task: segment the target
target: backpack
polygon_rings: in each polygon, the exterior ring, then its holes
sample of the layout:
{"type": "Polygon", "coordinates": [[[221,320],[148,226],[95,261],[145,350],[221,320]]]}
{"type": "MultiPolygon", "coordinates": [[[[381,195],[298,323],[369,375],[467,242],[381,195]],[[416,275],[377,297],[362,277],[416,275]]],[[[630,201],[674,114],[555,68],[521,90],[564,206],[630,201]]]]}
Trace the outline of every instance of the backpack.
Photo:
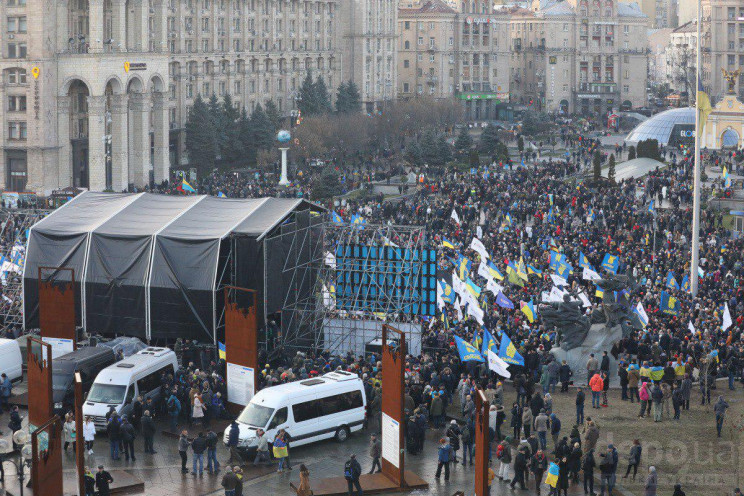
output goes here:
{"type": "Polygon", "coordinates": [[[344,476],[346,480],[352,480],[353,478],[353,474],[351,462],[350,460],[345,462],[344,469],[344,476]]]}
{"type": "Polygon", "coordinates": [[[503,455],[504,447],[501,443],[497,446],[496,453],[496,457],[497,459],[501,459],[502,455],[503,455]]]}

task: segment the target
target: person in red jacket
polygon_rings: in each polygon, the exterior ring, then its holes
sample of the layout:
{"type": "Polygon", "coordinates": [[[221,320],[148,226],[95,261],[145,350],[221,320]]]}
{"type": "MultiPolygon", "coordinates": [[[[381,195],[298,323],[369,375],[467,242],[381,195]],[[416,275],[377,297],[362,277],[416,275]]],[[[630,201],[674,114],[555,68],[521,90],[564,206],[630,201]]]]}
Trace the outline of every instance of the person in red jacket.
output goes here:
{"type": "Polygon", "coordinates": [[[590,378],[589,384],[592,394],[592,407],[598,409],[600,408],[600,395],[603,390],[604,386],[604,381],[597,372],[590,378]]]}

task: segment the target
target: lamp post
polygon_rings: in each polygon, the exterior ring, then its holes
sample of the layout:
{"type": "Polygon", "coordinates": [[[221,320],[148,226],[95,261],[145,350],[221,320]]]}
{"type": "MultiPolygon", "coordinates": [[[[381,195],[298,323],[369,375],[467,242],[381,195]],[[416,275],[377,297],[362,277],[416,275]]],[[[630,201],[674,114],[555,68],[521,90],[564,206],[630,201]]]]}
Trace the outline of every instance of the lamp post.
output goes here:
{"type": "Polygon", "coordinates": [[[701,174],[700,140],[701,128],[705,123],[700,121],[700,88],[701,80],[700,75],[701,60],[702,12],[701,1],[698,0],[697,23],[696,54],[696,102],[695,125],[694,167],[693,190],[693,217],[691,247],[690,287],[692,296],[697,296],[698,286],[699,244],[701,190],[700,172],[701,174]]]}
{"type": "Polygon", "coordinates": [[[281,152],[281,174],[280,178],[279,185],[284,186],[290,185],[289,184],[287,168],[287,152],[289,148],[287,145],[291,138],[291,134],[286,130],[280,130],[277,135],[277,140],[280,144],[285,146],[280,146],[279,148],[281,152]]]}
{"type": "Polygon", "coordinates": [[[4,439],[0,439],[0,463],[3,464],[7,462],[12,464],[16,469],[16,473],[19,483],[20,496],[24,496],[24,491],[26,475],[26,466],[30,469],[32,461],[32,449],[29,443],[30,437],[27,431],[23,430],[18,430],[13,435],[13,449],[8,452],[8,441],[4,439]]]}

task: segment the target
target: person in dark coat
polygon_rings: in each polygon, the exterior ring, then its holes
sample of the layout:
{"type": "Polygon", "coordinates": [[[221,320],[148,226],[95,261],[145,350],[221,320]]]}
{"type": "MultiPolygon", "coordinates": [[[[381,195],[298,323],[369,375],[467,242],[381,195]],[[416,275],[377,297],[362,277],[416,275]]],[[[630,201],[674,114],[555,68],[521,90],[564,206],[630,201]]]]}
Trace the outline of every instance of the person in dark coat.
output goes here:
{"type": "Polygon", "coordinates": [[[530,468],[534,475],[536,483],[536,494],[539,496],[541,492],[540,488],[543,481],[543,473],[547,470],[547,466],[548,462],[547,457],[542,450],[538,449],[531,459],[530,468]]]}
{"type": "Polygon", "coordinates": [[[156,431],[156,427],[149,410],[145,410],[141,422],[141,427],[144,440],[144,453],[154,454],[158,452],[154,450],[154,436],[156,431]]]}
{"type": "Polygon", "coordinates": [[[129,461],[131,456],[132,461],[136,461],[134,453],[134,440],[136,436],[134,426],[129,422],[127,417],[125,415],[122,419],[121,430],[120,428],[121,436],[121,440],[123,444],[123,449],[126,461],[129,461]]]}
{"type": "Polygon", "coordinates": [[[528,488],[525,484],[525,472],[527,469],[527,457],[525,454],[525,449],[520,448],[514,458],[513,468],[515,474],[513,479],[510,484],[512,491],[517,483],[519,483],[520,489],[524,490],[528,488]]]}
{"type": "Polygon", "coordinates": [[[574,443],[570,453],[568,457],[568,461],[567,468],[571,475],[571,478],[574,483],[579,483],[579,472],[581,469],[581,463],[583,454],[579,443],[574,443]]]}
{"type": "Polygon", "coordinates": [[[518,439],[520,438],[520,433],[522,425],[522,408],[516,401],[513,405],[511,412],[511,424],[510,424],[513,429],[513,438],[518,439]]]}
{"type": "Polygon", "coordinates": [[[113,482],[113,479],[109,472],[105,471],[103,465],[99,465],[98,468],[95,479],[96,486],[98,490],[98,496],[110,496],[110,486],[113,482]]]}
{"type": "Polygon", "coordinates": [[[583,483],[584,485],[584,493],[594,495],[594,471],[596,464],[594,456],[594,449],[590,449],[585,455],[582,462],[582,468],[584,475],[583,483]]]}
{"type": "Polygon", "coordinates": [[[458,463],[457,453],[460,448],[460,439],[461,431],[458,425],[456,420],[452,419],[450,424],[445,434],[449,438],[449,443],[454,453],[453,458],[451,461],[455,463],[458,463]]]}
{"type": "Polygon", "coordinates": [[[571,369],[566,360],[563,360],[559,370],[559,377],[561,384],[561,392],[567,392],[570,383],[570,379],[572,375],[571,369]]]}
{"type": "Polygon", "coordinates": [[[108,420],[107,428],[107,432],[110,445],[110,452],[112,460],[119,460],[119,446],[121,439],[120,435],[121,427],[118,415],[114,412],[108,420]]]}
{"type": "Polygon", "coordinates": [[[567,496],[567,492],[569,485],[569,480],[568,457],[562,457],[558,462],[559,470],[559,474],[557,483],[556,487],[557,491],[557,496],[560,496],[563,491],[564,496],[567,496]]]}
{"type": "Polygon", "coordinates": [[[533,395],[529,402],[532,413],[534,418],[539,414],[541,409],[544,408],[544,400],[541,394],[537,394],[533,395]]]}
{"type": "Polygon", "coordinates": [[[95,496],[96,482],[96,478],[94,474],[90,470],[87,466],[84,469],[84,476],[85,496],[95,496]]]}

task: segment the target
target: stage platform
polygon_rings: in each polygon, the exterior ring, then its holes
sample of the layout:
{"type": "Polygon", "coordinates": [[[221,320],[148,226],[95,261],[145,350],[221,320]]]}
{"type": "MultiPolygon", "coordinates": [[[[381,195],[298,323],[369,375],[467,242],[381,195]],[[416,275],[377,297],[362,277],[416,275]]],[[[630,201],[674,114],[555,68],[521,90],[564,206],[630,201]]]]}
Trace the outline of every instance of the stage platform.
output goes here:
{"type": "MultiPolygon", "coordinates": [[[[399,489],[393,482],[381,473],[369,474],[362,474],[360,478],[360,484],[365,495],[393,492],[407,492],[419,489],[424,489],[428,488],[428,483],[412,472],[406,470],[405,475],[407,486],[399,489]]],[[[348,493],[348,485],[345,477],[335,477],[331,478],[321,479],[316,482],[311,484],[314,496],[346,496],[348,493]]]]}

